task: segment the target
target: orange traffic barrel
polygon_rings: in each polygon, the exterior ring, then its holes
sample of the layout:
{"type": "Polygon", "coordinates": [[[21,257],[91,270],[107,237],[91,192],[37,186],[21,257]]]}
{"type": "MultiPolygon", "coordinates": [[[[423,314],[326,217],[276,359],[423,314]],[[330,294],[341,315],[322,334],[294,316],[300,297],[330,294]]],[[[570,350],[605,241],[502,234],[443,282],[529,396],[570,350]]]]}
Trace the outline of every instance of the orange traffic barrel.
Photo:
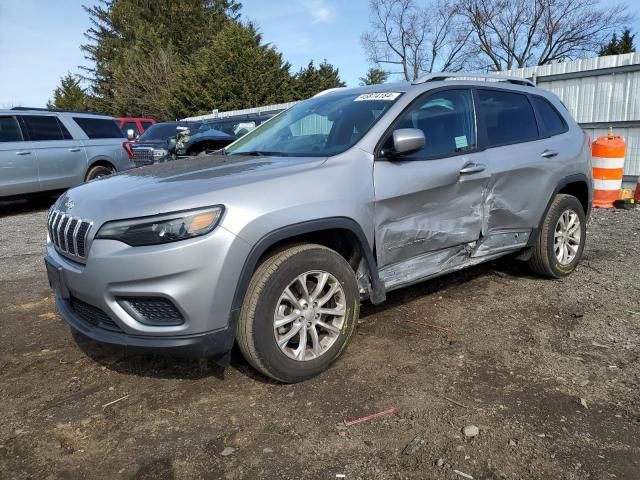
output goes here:
{"type": "Polygon", "coordinates": [[[623,176],[626,146],[624,140],[621,136],[615,136],[611,132],[606,136],[600,137],[593,142],[592,147],[592,159],[594,190],[593,206],[600,208],[613,208],[613,202],[619,199],[623,176]]]}

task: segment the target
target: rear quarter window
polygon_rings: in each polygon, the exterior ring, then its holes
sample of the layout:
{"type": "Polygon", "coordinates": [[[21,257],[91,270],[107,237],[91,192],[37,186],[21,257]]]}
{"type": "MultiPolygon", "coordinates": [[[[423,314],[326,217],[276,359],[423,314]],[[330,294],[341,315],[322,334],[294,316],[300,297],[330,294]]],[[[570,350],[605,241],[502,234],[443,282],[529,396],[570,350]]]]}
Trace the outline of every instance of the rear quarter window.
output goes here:
{"type": "Polygon", "coordinates": [[[106,118],[75,117],[73,119],[83,131],[89,139],[98,139],[121,138],[125,136],[114,119],[106,118]]]}
{"type": "Polygon", "coordinates": [[[536,96],[530,96],[532,102],[537,111],[540,130],[543,136],[552,136],[564,133],[568,130],[568,126],[565,120],[552,104],[544,98],[536,96]]]}

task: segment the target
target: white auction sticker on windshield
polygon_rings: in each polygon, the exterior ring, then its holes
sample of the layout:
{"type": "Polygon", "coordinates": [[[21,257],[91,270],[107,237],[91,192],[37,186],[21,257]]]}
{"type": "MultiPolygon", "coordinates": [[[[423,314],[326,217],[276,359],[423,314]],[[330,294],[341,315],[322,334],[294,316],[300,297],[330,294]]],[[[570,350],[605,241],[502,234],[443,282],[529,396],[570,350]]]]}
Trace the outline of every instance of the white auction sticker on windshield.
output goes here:
{"type": "Polygon", "coordinates": [[[376,100],[393,101],[402,94],[398,92],[378,92],[365,94],[360,95],[353,100],[355,101],[369,101],[376,100]]]}

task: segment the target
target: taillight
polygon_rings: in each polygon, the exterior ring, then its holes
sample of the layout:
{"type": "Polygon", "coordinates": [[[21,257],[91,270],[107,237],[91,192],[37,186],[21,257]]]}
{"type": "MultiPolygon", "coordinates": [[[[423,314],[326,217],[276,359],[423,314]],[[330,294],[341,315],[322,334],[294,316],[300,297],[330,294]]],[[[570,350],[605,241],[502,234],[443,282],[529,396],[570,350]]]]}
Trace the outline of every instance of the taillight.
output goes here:
{"type": "Polygon", "coordinates": [[[123,142],[122,146],[126,153],[127,153],[129,160],[133,160],[134,155],[133,152],[132,144],[130,142],[126,141],[124,142],[123,142]]]}

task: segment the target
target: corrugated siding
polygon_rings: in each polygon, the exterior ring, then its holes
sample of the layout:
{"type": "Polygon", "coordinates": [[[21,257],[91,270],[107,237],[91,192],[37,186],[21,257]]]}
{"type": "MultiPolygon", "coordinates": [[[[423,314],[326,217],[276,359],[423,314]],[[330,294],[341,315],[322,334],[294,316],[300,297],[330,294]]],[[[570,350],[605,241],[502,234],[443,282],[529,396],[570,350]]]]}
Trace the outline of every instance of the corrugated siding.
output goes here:
{"type": "Polygon", "coordinates": [[[541,77],[538,82],[538,86],[551,91],[560,97],[570,110],[577,122],[584,123],[628,121],[640,120],[640,71],[612,75],[587,77],[574,79],[550,81],[546,81],[541,77]]]}
{"type": "MultiPolygon", "coordinates": [[[[552,91],[565,103],[575,119],[579,124],[600,123],[611,123],[615,134],[622,135],[627,141],[627,152],[625,164],[625,175],[640,175],[640,128],[617,127],[614,122],[625,122],[640,121],[640,71],[588,76],[590,71],[640,64],[640,52],[634,53],[585,59],[562,63],[518,69],[499,73],[526,78],[531,78],[535,75],[538,87],[552,91]],[[562,79],[545,79],[546,76],[583,72],[582,78],[562,79]]],[[[594,139],[607,133],[606,129],[587,129],[594,139]]]]}
{"type": "Polygon", "coordinates": [[[640,64],[640,52],[626,54],[598,57],[546,65],[529,67],[496,73],[525,78],[531,78],[534,74],[538,77],[595,70],[640,64]]]}

